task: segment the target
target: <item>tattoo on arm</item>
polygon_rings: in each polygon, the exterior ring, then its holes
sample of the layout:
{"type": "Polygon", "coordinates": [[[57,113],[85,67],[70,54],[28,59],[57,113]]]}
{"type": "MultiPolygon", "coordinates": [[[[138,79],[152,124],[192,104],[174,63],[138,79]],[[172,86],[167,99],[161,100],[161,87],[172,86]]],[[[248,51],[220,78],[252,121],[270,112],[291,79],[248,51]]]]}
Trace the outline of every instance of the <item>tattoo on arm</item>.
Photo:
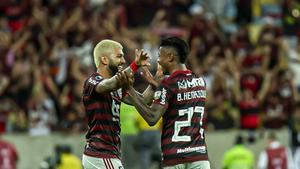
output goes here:
{"type": "MultiPolygon", "coordinates": [[[[121,87],[122,80],[119,79],[121,78],[117,75],[114,75],[114,76],[108,79],[105,79],[98,84],[96,88],[96,91],[99,93],[107,92],[110,91],[115,90],[121,87]]],[[[131,72],[131,68],[129,67],[122,71],[124,71],[129,74],[131,72]]]]}
{"type": "Polygon", "coordinates": [[[129,90],[129,94],[131,95],[132,103],[136,108],[140,114],[146,121],[150,126],[152,126],[156,124],[159,119],[162,115],[165,110],[162,109],[165,109],[161,106],[162,107],[155,107],[152,105],[150,106],[146,103],[144,98],[140,95],[131,87],[129,90]]]}

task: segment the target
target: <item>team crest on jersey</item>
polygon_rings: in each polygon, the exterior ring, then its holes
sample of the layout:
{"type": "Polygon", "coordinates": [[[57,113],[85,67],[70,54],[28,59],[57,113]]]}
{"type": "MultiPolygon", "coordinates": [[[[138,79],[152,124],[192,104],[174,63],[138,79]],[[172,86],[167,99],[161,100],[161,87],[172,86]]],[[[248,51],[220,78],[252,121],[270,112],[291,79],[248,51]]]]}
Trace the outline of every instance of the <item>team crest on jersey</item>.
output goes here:
{"type": "Polygon", "coordinates": [[[100,76],[96,76],[95,79],[99,81],[100,80],[103,78],[100,76]]]}

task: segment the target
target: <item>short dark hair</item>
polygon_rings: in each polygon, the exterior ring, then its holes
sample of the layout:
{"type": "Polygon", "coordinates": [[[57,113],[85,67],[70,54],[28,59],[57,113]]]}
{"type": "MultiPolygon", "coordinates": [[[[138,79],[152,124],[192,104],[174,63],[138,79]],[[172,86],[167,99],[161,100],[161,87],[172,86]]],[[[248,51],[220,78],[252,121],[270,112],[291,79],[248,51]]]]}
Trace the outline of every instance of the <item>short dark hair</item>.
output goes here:
{"type": "Polygon", "coordinates": [[[268,139],[272,140],[276,140],[277,138],[276,133],[272,131],[268,134],[268,139]]]}
{"type": "Polygon", "coordinates": [[[244,140],[243,136],[239,134],[240,135],[237,135],[235,140],[235,144],[244,144],[244,140]]]}
{"type": "Polygon", "coordinates": [[[179,55],[179,61],[182,63],[184,63],[187,57],[189,52],[189,48],[187,43],[183,40],[177,37],[170,37],[163,39],[161,42],[160,46],[163,47],[172,47],[176,50],[178,55],[179,55]]]}

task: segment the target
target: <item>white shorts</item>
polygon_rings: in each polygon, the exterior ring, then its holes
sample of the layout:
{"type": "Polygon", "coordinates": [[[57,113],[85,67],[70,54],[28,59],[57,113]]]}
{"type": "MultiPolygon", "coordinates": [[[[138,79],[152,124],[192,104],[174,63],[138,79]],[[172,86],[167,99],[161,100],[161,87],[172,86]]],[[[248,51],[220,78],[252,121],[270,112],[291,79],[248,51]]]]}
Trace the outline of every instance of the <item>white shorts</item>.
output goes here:
{"type": "Polygon", "coordinates": [[[196,161],[194,162],[188,163],[175,165],[173,166],[164,167],[163,169],[210,169],[210,165],[209,161],[196,161]]]}
{"type": "Polygon", "coordinates": [[[85,169],[124,169],[124,168],[120,159],[116,158],[99,158],[88,156],[84,154],[83,153],[82,160],[82,164],[84,168],[85,169]]]}

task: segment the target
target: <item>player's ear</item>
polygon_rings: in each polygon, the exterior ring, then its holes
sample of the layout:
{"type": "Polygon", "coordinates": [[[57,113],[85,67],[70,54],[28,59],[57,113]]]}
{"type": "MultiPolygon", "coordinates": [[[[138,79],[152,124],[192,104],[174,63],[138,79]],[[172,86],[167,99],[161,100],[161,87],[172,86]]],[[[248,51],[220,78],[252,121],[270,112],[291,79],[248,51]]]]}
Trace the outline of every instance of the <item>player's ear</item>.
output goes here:
{"type": "Polygon", "coordinates": [[[108,57],[106,56],[100,56],[100,62],[104,65],[108,65],[109,63],[108,57]]]}
{"type": "Polygon", "coordinates": [[[175,57],[177,56],[173,55],[175,54],[169,53],[167,58],[169,62],[173,62],[176,58],[175,57]]]}

